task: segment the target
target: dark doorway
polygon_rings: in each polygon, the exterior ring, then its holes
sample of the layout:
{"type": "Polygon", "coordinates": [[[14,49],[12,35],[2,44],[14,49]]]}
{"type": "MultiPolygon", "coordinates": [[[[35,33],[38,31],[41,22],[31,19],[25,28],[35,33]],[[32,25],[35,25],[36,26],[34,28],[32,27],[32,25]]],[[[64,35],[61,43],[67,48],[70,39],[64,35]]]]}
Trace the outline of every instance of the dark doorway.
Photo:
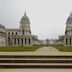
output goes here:
{"type": "Polygon", "coordinates": [[[66,46],[68,43],[68,39],[66,37],[66,46]]]}
{"type": "Polygon", "coordinates": [[[16,45],[16,37],[14,40],[14,45],[16,45]]]}
{"type": "Polygon", "coordinates": [[[18,40],[18,46],[19,44],[19,38],[18,40]]]}
{"type": "Polygon", "coordinates": [[[27,39],[25,39],[25,46],[27,42],[27,39]]]}
{"type": "Polygon", "coordinates": [[[21,45],[23,45],[23,37],[21,40],[21,45]]]}
{"type": "Polygon", "coordinates": [[[29,42],[29,46],[31,42],[30,43],[30,38],[28,42],[29,42]]]}
{"type": "Polygon", "coordinates": [[[71,37],[70,39],[70,46],[71,44],[71,37]]]}

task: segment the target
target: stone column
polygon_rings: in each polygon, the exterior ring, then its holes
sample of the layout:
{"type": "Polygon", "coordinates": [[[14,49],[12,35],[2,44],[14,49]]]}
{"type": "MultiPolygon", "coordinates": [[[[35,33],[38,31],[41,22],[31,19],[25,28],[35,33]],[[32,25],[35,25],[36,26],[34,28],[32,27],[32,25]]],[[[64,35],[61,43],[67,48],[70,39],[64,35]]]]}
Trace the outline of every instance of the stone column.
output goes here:
{"type": "Polygon", "coordinates": [[[64,45],[66,45],[66,38],[64,38],[64,45]]]}
{"type": "Polygon", "coordinates": [[[28,41],[28,37],[26,41],[27,45],[29,45],[28,41]]]}
{"type": "Polygon", "coordinates": [[[21,39],[20,37],[19,44],[20,46],[21,44],[21,39]]]}
{"type": "Polygon", "coordinates": [[[12,45],[14,45],[14,39],[12,39],[12,45]]]}
{"type": "Polygon", "coordinates": [[[32,45],[32,38],[28,38],[30,39],[30,44],[28,45],[32,45]]]}

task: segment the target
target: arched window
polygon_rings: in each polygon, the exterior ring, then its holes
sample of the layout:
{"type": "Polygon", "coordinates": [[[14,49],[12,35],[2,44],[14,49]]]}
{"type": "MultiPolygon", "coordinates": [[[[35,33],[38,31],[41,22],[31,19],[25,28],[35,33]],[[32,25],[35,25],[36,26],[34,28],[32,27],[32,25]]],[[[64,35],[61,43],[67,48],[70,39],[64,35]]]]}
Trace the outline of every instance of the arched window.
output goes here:
{"type": "Polygon", "coordinates": [[[12,31],[12,36],[14,34],[12,31]]]}
{"type": "Polygon", "coordinates": [[[16,31],[16,36],[18,34],[16,31]]]}
{"type": "Polygon", "coordinates": [[[10,35],[10,32],[8,32],[8,35],[10,35]]]}
{"type": "Polygon", "coordinates": [[[22,34],[24,34],[24,30],[22,30],[22,34]]]}

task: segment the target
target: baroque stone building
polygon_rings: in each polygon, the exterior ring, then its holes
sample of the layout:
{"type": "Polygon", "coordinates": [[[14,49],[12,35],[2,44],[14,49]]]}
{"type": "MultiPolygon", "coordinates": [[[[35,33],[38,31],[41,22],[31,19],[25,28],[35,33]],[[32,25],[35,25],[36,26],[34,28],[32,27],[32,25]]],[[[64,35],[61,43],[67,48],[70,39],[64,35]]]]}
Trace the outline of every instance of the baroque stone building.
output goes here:
{"type": "Polygon", "coordinates": [[[30,23],[28,16],[26,14],[26,12],[25,12],[23,17],[21,18],[20,25],[19,29],[12,29],[4,28],[6,27],[1,24],[0,25],[0,46],[6,46],[10,45],[14,46],[23,45],[36,45],[40,43],[40,42],[37,37],[37,36],[31,34],[30,23]]]}
{"type": "Polygon", "coordinates": [[[67,45],[72,45],[72,13],[70,13],[70,15],[67,19],[66,26],[65,35],[59,36],[60,44],[67,45]]]}

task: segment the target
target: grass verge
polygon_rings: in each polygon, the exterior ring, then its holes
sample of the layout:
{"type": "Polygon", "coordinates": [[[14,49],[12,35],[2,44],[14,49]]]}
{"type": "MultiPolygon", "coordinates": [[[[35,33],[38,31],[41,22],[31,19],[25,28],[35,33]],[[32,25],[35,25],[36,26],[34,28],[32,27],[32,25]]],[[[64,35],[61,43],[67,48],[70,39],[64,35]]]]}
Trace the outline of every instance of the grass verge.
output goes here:
{"type": "Polygon", "coordinates": [[[54,45],[56,46],[52,46],[55,48],[59,50],[59,51],[66,52],[72,52],[72,46],[66,46],[54,45]]]}
{"type": "Polygon", "coordinates": [[[28,52],[31,51],[32,52],[37,50],[38,49],[42,47],[43,46],[9,46],[5,47],[0,47],[0,52],[21,52],[24,51],[22,52],[26,51],[28,52]]]}

